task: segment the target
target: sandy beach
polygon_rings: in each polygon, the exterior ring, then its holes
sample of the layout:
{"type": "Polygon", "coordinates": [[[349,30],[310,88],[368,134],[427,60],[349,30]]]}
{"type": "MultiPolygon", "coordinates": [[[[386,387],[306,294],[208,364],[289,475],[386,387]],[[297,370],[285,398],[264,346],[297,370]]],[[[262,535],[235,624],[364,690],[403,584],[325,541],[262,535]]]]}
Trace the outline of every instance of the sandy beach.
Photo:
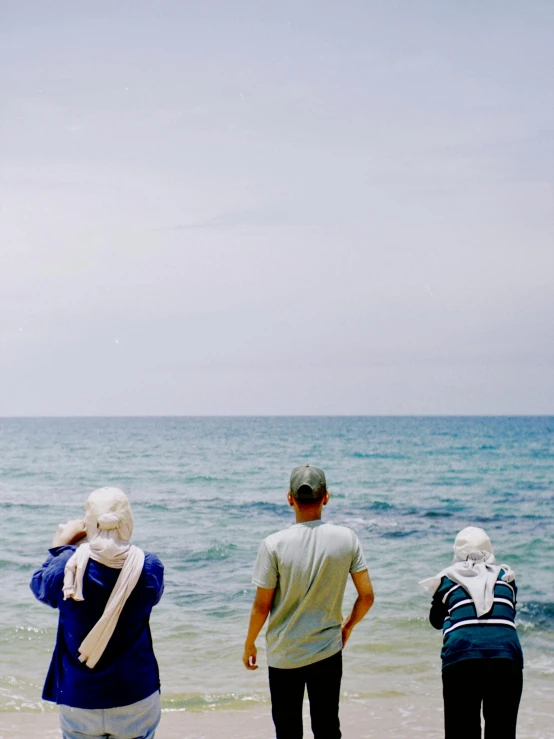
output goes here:
{"type": "MultiPolygon", "coordinates": [[[[425,737],[429,739],[439,739],[443,736],[441,695],[437,693],[437,698],[416,703],[406,698],[390,698],[367,701],[345,700],[341,706],[341,720],[344,739],[405,739],[409,737],[425,737]]],[[[182,711],[164,711],[155,739],[273,739],[274,735],[269,704],[246,709],[231,711],[222,710],[198,712],[182,711]]],[[[0,715],[0,739],[58,739],[62,736],[59,730],[57,712],[51,711],[44,713],[4,713],[0,715]]],[[[543,695],[530,686],[523,698],[518,725],[518,739],[553,739],[554,714],[551,698],[547,693],[543,695]]],[[[306,701],[304,721],[305,736],[311,737],[306,701]]]]}

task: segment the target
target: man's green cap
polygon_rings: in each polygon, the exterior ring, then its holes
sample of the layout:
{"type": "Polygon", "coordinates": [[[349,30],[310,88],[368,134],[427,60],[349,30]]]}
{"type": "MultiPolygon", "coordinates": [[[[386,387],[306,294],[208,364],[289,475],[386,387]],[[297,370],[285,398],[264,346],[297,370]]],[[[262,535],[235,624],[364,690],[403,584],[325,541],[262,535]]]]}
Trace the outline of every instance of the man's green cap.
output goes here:
{"type": "Polygon", "coordinates": [[[292,471],[290,479],[290,492],[292,496],[299,500],[313,500],[322,497],[325,493],[327,489],[325,474],[320,468],[308,464],[304,464],[297,467],[292,471]]]}

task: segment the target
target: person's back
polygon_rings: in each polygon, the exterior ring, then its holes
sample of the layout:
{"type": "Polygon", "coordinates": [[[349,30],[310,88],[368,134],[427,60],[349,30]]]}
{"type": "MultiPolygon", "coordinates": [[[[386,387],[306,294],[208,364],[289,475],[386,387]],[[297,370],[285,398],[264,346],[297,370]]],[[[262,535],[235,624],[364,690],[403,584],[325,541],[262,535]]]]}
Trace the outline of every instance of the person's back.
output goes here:
{"type": "Polygon", "coordinates": [[[332,655],[341,650],[342,602],[349,573],[361,571],[367,568],[357,537],[351,529],[317,520],[297,524],[270,536],[263,542],[253,579],[254,584],[263,588],[276,587],[275,595],[270,614],[267,635],[267,648],[271,656],[270,666],[283,668],[300,667],[332,655]]]}
{"type": "Polygon", "coordinates": [[[273,718],[275,723],[277,739],[295,739],[302,736],[302,704],[305,688],[309,694],[312,728],[315,739],[338,739],[341,735],[338,715],[342,664],[342,650],[353,628],[367,612],[373,603],[373,593],[363,553],[356,534],[348,528],[321,522],[321,513],[329,498],[324,473],[312,465],[303,465],[292,470],[288,502],[295,509],[296,524],[266,538],[261,544],[254,571],[253,582],[257,587],[243,659],[247,669],[257,669],[255,641],[268,615],[267,652],[273,718]],[[342,602],[349,573],[359,594],[350,617],[342,624],[342,602]]]}
{"type": "Polygon", "coordinates": [[[470,526],[457,533],[454,545],[454,562],[436,575],[419,583],[433,597],[429,618],[434,628],[443,631],[443,646],[441,651],[445,734],[446,739],[481,739],[481,712],[485,720],[485,736],[489,739],[515,739],[518,711],[522,690],[523,656],[515,624],[517,590],[514,573],[508,565],[496,563],[489,537],[482,529],[470,526]]]}
{"type": "Polygon", "coordinates": [[[87,635],[101,618],[120,572],[93,560],[89,561],[83,580],[84,603],[71,599],[63,600],[63,581],[65,565],[77,548],[73,546],[64,545],[50,549],[51,555],[41,568],[34,573],[30,587],[39,601],[59,610],[59,635],[44,686],[43,699],[72,707],[102,709],[131,704],[152,694],[160,688],[158,665],[152,647],[149,620],[152,609],[159,601],[163,592],[163,566],[156,555],[146,552],[143,572],[123,608],[112,636],[93,671],[78,659],[79,647],[87,635]]]}
{"type": "Polygon", "coordinates": [[[116,488],[103,488],[91,493],[87,501],[85,521],[74,521],[59,528],[48,558],[32,577],[31,588],[38,600],[59,610],[59,623],[55,648],[43,690],[43,699],[58,703],[63,737],[67,739],[82,737],[126,736],[153,739],[160,716],[160,682],[157,662],[153,650],[149,624],[150,613],[163,594],[163,565],[157,557],[130,544],[133,522],[129,503],[124,493],[116,488]]]}

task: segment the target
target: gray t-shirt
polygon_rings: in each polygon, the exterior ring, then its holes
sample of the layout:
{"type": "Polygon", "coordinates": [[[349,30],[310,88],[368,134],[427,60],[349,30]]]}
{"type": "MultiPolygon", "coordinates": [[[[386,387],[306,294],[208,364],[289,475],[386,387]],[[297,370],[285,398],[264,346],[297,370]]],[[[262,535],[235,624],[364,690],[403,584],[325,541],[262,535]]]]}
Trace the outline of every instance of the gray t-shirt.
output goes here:
{"type": "Polygon", "coordinates": [[[356,533],[346,527],[338,526],[318,520],[294,525],[267,537],[261,544],[256,562],[252,581],[257,586],[276,590],[266,635],[268,666],[287,669],[301,667],[329,657],[341,650],[342,603],[348,575],[368,569],[356,533]]]}

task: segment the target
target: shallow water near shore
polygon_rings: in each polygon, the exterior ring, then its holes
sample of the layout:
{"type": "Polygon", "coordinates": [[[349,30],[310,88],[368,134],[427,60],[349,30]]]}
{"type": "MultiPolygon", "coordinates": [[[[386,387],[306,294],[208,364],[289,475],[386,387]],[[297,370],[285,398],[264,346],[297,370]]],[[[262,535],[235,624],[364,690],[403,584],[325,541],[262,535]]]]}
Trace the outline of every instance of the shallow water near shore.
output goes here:
{"type": "MultiPolygon", "coordinates": [[[[265,536],[294,522],[285,498],[290,469],[306,460],[325,468],[332,497],[323,518],[354,528],[362,542],[376,591],[376,604],[369,617],[356,629],[345,653],[344,695],[352,701],[436,701],[439,682],[441,637],[427,622],[429,599],[417,586],[418,580],[433,574],[450,562],[454,533],[470,523],[487,529],[499,560],[514,567],[519,588],[518,629],[526,657],[526,683],[539,700],[554,703],[554,579],[551,566],[554,553],[554,418],[429,418],[289,418],[0,419],[0,572],[3,595],[0,604],[0,712],[51,710],[39,698],[55,638],[56,612],[36,602],[27,586],[32,572],[45,558],[57,523],[81,516],[85,498],[92,489],[107,484],[122,487],[131,497],[135,518],[135,543],[159,555],[166,566],[166,593],[152,616],[153,639],[161,670],[164,708],[193,711],[247,707],[268,701],[263,639],[259,639],[261,669],[251,674],[239,662],[253,593],[250,577],[259,542],[265,536]]],[[[352,587],[347,588],[345,611],[354,600],[352,587]]]]}

